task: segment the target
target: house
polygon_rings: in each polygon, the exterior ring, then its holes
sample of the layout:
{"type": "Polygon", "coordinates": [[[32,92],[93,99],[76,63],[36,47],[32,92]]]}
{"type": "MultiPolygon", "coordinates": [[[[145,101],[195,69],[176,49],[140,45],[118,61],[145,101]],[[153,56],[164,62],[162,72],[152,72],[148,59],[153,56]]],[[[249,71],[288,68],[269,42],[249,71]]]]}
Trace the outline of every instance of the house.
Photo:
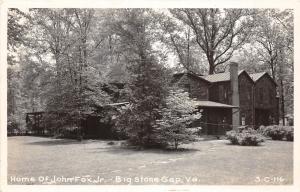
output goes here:
{"type": "MultiPolygon", "coordinates": [[[[229,130],[236,129],[241,125],[249,125],[257,127],[263,125],[278,124],[279,120],[278,98],[276,96],[276,89],[277,85],[267,72],[250,74],[243,70],[238,70],[238,63],[231,62],[229,72],[207,75],[198,75],[191,73],[180,73],[174,74],[171,83],[172,86],[183,89],[189,93],[190,97],[197,99],[197,108],[202,111],[202,118],[194,123],[195,128],[200,125],[202,134],[213,135],[224,135],[229,130]]],[[[114,134],[112,131],[113,122],[111,116],[117,108],[128,103],[126,93],[123,93],[124,89],[124,84],[111,84],[103,87],[103,90],[111,95],[114,103],[99,107],[94,113],[89,115],[81,123],[83,128],[83,135],[88,138],[111,138],[114,134]]],[[[35,112],[33,113],[28,113],[26,118],[27,126],[37,134],[44,134],[44,127],[42,120],[43,112],[35,112]]]]}
{"type": "Polygon", "coordinates": [[[203,76],[190,73],[181,73],[175,74],[171,85],[183,89],[189,93],[191,98],[195,98],[198,102],[196,106],[204,112],[200,122],[196,122],[202,127],[202,133],[212,135],[223,135],[226,131],[237,128],[241,125],[252,125],[257,127],[260,125],[278,124],[278,100],[276,97],[276,84],[272,78],[266,73],[261,73],[249,74],[244,70],[238,71],[238,63],[231,62],[229,72],[215,74],[203,76]]]}

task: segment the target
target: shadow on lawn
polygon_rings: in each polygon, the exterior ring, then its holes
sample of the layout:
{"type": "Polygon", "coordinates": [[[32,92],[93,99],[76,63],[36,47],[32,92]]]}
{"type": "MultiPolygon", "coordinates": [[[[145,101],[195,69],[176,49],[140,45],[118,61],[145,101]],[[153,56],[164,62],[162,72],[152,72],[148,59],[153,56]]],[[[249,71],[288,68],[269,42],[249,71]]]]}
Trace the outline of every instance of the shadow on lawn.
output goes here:
{"type": "Polygon", "coordinates": [[[255,147],[264,147],[265,145],[265,143],[263,143],[256,145],[243,145],[233,144],[229,142],[224,144],[227,146],[229,146],[242,147],[246,148],[247,147],[251,148],[252,146],[252,148],[255,147]]]}
{"type": "Polygon", "coordinates": [[[131,147],[115,146],[110,146],[112,147],[104,148],[97,148],[97,150],[93,150],[92,153],[99,152],[99,153],[104,152],[114,154],[129,155],[133,155],[139,153],[146,153],[151,154],[149,153],[155,154],[159,154],[166,155],[166,154],[170,155],[175,154],[173,155],[179,154],[183,154],[194,153],[202,150],[191,148],[180,148],[176,150],[172,149],[157,149],[153,148],[149,149],[139,149],[131,147]]]}
{"type": "Polygon", "coordinates": [[[53,139],[51,140],[43,141],[39,141],[27,143],[25,144],[32,145],[40,145],[44,146],[61,145],[78,144],[83,144],[87,142],[83,141],[80,141],[68,139],[53,139]]]}

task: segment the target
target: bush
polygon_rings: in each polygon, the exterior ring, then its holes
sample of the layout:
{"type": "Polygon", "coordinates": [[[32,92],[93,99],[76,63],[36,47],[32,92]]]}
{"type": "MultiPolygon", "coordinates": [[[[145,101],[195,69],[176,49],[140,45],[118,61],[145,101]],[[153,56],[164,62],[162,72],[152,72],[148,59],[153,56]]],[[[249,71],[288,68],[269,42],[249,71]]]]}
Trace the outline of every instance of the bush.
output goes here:
{"type": "Polygon", "coordinates": [[[18,135],[20,132],[19,126],[15,117],[16,116],[10,115],[8,115],[7,124],[7,134],[10,135],[18,135]]]}
{"type": "Polygon", "coordinates": [[[226,133],[227,139],[230,140],[231,143],[235,145],[252,146],[256,146],[258,145],[265,140],[263,136],[255,130],[251,128],[246,128],[248,129],[242,129],[237,131],[233,130],[226,133]]]}
{"type": "Polygon", "coordinates": [[[54,138],[60,138],[75,139],[81,141],[83,138],[80,131],[81,131],[79,127],[73,126],[64,126],[58,130],[54,135],[54,138]]]}
{"type": "Polygon", "coordinates": [[[237,132],[233,130],[226,132],[227,139],[230,140],[231,143],[235,145],[239,144],[238,141],[237,136],[237,132]]]}
{"type": "Polygon", "coordinates": [[[272,138],[272,140],[281,140],[283,139],[285,135],[285,131],[282,126],[279,126],[276,125],[272,126],[268,126],[265,128],[264,135],[272,138]]]}
{"type": "Polygon", "coordinates": [[[294,137],[294,133],[293,128],[292,126],[285,126],[275,125],[271,125],[269,126],[265,126],[267,127],[261,126],[259,129],[259,130],[264,136],[272,138],[272,140],[283,140],[285,137],[287,141],[293,141],[294,137]]]}
{"type": "Polygon", "coordinates": [[[290,127],[286,129],[286,131],[285,136],[287,141],[294,141],[294,131],[293,127],[290,127]]]}

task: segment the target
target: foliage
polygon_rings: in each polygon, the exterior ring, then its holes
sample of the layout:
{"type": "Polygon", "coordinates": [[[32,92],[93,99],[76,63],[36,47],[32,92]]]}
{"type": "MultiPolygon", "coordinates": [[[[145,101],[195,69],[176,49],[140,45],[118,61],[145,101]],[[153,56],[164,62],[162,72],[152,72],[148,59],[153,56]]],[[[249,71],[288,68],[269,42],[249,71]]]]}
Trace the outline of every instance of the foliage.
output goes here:
{"type": "Polygon", "coordinates": [[[285,136],[287,141],[294,141],[294,131],[293,127],[290,127],[290,128],[286,130],[285,136]]]}
{"type": "Polygon", "coordinates": [[[169,9],[173,17],[174,17],[190,28],[193,31],[197,45],[201,48],[205,55],[207,59],[207,63],[209,64],[209,74],[212,74],[216,72],[216,67],[228,61],[232,56],[235,50],[237,49],[248,40],[248,37],[253,26],[253,20],[251,16],[252,11],[247,9],[214,9],[169,9]]]}
{"type": "MultiPolygon", "coordinates": [[[[111,101],[110,98],[102,89],[104,81],[96,66],[91,60],[95,49],[102,43],[98,38],[92,38],[92,25],[94,21],[94,9],[31,9],[29,15],[32,28],[30,29],[32,42],[28,46],[31,56],[29,60],[32,64],[32,60],[38,60],[39,65],[42,65],[41,69],[46,68],[42,73],[36,75],[36,78],[43,79],[37,83],[44,89],[38,96],[34,88],[29,88],[33,93],[44,100],[43,106],[49,116],[54,112],[61,114],[68,114],[61,116],[60,120],[47,118],[45,119],[47,124],[53,125],[49,127],[63,128],[65,125],[81,127],[81,122],[86,115],[92,113],[97,106],[101,106],[111,101]],[[44,58],[51,58],[50,60],[44,58]]],[[[32,69],[36,71],[37,67],[32,69]]]]}
{"type": "Polygon", "coordinates": [[[167,64],[173,64],[167,57],[174,58],[174,54],[178,56],[180,65],[195,73],[203,73],[209,65],[209,73],[213,73],[223,67],[243,45],[249,53],[239,52],[243,62],[247,61],[248,69],[257,70],[269,70],[279,85],[282,115],[293,110],[293,10],[267,9],[263,10],[235,9],[171,9],[167,10],[147,9],[30,9],[26,14],[17,9],[8,9],[8,16],[8,102],[7,114],[10,122],[18,122],[19,128],[24,128],[24,117],[26,112],[45,111],[49,114],[54,111],[70,114],[59,120],[54,118],[49,124],[51,128],[72,122],[78,127],[80,121],[86,114],[90,114],[95,108],[111,102],[118,102],[109,97],[101,88],[111,82],[128,84],[123,101],[131,102],[133,130],[144,130],[141,137],[147,137],[152,131],[168,91],[166,78],[167,64]],[[56,120],[58,125],[52,125],[56,120]]]}
{"type": "Polygon", "coordinates": [[[197,74],[205,74],[206,70],[207,70],[205,66],[199,65],[199,63],[205,63],[205,57],[199,48],[194,40],[194,35],[191,29],[182,24],[178,22],[175,18],[171,17],[165,13],[157,13],[153,15],[159,19],[160,31],[160,39],[163,44],[166,48],[172,52],[174,52],[178,59],[178,64],[177,68],[181,69],[182,68],[190,72],[197,74]]]}
{"type": "Polygon", "coordinates": [[[138,9],[134,10],[126,9],[116,11],[110,24],[111,28],[120,39],[123,45],[123,49],[127,56],[126,62],[130,64],[127,68],[131,76],[131,77],[128,83],[129,93],[129,99],[130,105],[124,107],[119,118],[117,125],[120,129],[124,129],[129,138],[129,141],[138,146],[147,146],[152,144],[151,136],[155,122],[159,115],[159,107],[163,104],[167,89],[166,85],[165,70],[163,66],[159,65],[156,55],[151,46],[153,39],[150,28],[154,21],[151,20],[148,9],[138,9]]]}
{"type": "Polygon", "coordinates": [[[166,106],[160,112],[162,118],[156,121],[155,138],[160,141],[166,143],[172,143],[176,150],[180,144],[184,143],[188,143],[194,141],[196,136],[195,132],[197,132],[199,128],[191,128],[189,127],[192,122],[201,118],[201,114],[196,107],[195,100],[189,98],[188,93],[182,90],[178,89],[176,90],[171,90],[168,97],[166,99],[166,106]]]}
{"type": "Polygon", "coordinates": [[[240,50],[239,63],[241,63],[243,68],[251,72],[258,72],[267,71],[277,83],[279,92],[280,102],[279,110],[281,119],[284,121],[284,115],[293,113],[293,99],[294,79],[293,75],[294,71],[294,63],[293,59],[294,53],[294,45],[293,41],[294,37],[293,25],[294,27],[293,16],[293,10],[289,9],[280,10],[276,9],[259,9],[255,11],[255,17],[254,17],[256,25],[249,43],[240,50]]]}
{"type": "Polygon", "coordinates": [[[259,129],[260,132],[267,137],[273,138],[271,139],[273,140],[283,140],[285,138],[289,141],[293,141],[294,137],[294,128],[291,126],[272,125],[271,125],[269,126],[261,126],[259,129]]]}
{"type": "Polygon", "coordinates": [[[235,145],[252,146],[256,146],[263,142],[264,142],[265,139],[264,138],[260,133],[255,130],[251,128],[245,128],[247,129],[242,129],[237,131],[235,130],[228,131],[226,134],[227,138],[231,143],[235,145]]]}
{"type": "Polygon", "coordinates": [[[26,38],[26,34],[28,27],[28,26],[24,24],[27,19],[26,14],[23,13],[23,12],[16,8],[12,8],[8,9],[7,37],[8,51],[8,63],[9,65],[13,65],[16,60],[15,56],[13,53],[26,43],[27,39],[26,38]]]}
{"type": "Polygon", "coordinates": [[[15,116],[11,115],[8,116],[7,125],[7,130],[8,134],[13,134],[17,131],[21,131],[19,130],[19,126],[15,116]]]}
{"type": "Polygon", "coordinates": [[[7,54],[7,108],[8,126],[7,128],[9,133],[12,128],[21,129],[24,123],[22,114],[24,113],[24,109],[22,105],[25,100],[21,93],[22,83],[22,75],[20,70],[17,65],[18,60],[16,52],[18,52],[24,45],[26,41],[26,32],[29,27],[23,24],[26,20],[26,15],[18,9],[14,8],[8,9],[7,42],[8,49],[7,54]]]}

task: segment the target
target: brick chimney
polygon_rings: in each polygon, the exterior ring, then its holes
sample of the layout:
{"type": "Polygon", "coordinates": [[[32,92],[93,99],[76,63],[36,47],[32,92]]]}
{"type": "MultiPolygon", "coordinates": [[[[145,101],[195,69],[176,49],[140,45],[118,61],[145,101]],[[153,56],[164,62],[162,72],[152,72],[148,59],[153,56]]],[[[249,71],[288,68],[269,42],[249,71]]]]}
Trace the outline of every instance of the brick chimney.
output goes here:
{"type": "MultiPolygon", "coordinates": [[[[231,91],[232,95],[231,102],[232,105],[239,107],[239,90],[238,73],[238,63],[234,62],[231,62],[230,65],[230,70],[229,68],[230,73],[231,91]]],[[[232,111],[232,119],[233,129],[237,130],[240,125],[240,115],[239,108],[233,108],[232,111]]]]}

